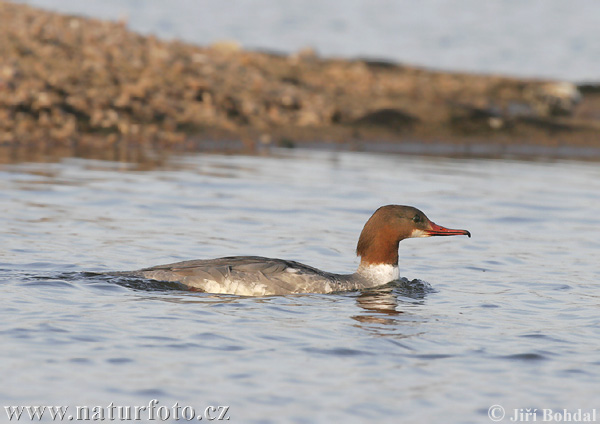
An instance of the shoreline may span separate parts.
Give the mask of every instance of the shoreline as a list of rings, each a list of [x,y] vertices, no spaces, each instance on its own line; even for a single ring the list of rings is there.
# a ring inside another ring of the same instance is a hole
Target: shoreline
[[[223,42],[204,47],[132,33],[123,23],[63,15],[23,5],[0,1],[0,38],[7,41],[0,46],[0,145],[5,149],[63,150],[124,149],[148,148],[171,151],[203,151],[203,145],[226,145],[228,140],[238,140],[242,151],[261,151],[270,146],[287,147],[329,144],[335,149],[471,156],[526,156],[600,158],[600,86],[590,82],[577,86],[568,82],[438,71],[377,60],[320,58],[310,48],[290,55],[242,50],[236,42]]]

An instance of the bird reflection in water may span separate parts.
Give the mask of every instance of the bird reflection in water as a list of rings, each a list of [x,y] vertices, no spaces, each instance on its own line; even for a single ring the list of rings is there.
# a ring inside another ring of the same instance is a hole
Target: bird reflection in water
[[[430,284],[424,281],[416,279],[411,281],[405,278],[401,279],[373,289],[363,291],[357,298],[358,305],[364,310],[362,314],[351,317],[355,320],[364,323],[391,325],[396,325],[398,322],[398,317],[406,313],[406,306],[423,304],[426,295],[435,291]]]

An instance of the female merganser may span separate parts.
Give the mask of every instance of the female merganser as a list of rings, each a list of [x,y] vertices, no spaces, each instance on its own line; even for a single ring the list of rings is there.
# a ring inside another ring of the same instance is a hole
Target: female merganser
[[[336,274],[327,272],[293,261],[252,256],[241,256],[227,257],[209,260],[193,260],[151,267],[136,271],[113,273],[119,275],[145,278],[159,281],[178,282],[197,290],[212,293],[232,294],[250,296],[277,295],[300,293],[326,293],[365,289],[385,284],[398,278],[398,250],[399,242],[406,238],[438,236],[465,235],[471,237],[470,231],[450,229],[437,225],[428,219],[424,213],[414,207],[395,205],[389,205],[378,208],[364,226],[358,242],[356,252],[362,259],[356,272],[352,274]]]

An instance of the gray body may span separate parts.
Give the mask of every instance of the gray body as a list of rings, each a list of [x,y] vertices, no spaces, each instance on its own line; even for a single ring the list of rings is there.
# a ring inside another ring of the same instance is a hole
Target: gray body
[[[375,281],[368,272],[361,273],[361,269],[353,274],[337,274],[325,272],[309,266],[293,261],[251,256],[237,256],[206,260],[193,260],[157,266],[129,272],[119,272],[118,275],[141,277],[160,281],[175,282],[210,293],[225,293],[251,296],[291,294],[296,293],[328,293],[340,291],[357,290],[381,284],[381,282]]]

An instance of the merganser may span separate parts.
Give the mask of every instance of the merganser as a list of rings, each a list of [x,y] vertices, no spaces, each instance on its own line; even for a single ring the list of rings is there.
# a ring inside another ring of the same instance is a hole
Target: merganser
[[[177,282],[202,292],[252,296],[279,295],[301,293],[327,293],[358,290],[374,287],[388,283],[399,278],[398,262],[398,252],[399,242],[406,238],[461,235],[471,236],[469,231],[442,227],[430,221],[424,213],[412,206],[388,205],[378,208],[364,226],[359,238],[356,253],[361,259],[360,264],[356,272],[352,274],[336,274],[327,272],[293,261],[253,256],[237,256],[206,260],[193,260],[151,267],[135,271],[112,273],[119,275],[137,277],[161,281]]]

